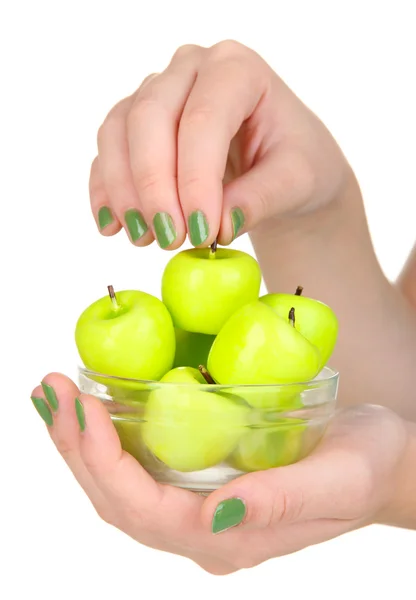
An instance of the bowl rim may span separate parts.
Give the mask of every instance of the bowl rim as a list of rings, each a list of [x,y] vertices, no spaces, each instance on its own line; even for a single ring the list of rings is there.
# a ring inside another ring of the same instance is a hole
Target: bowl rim
[[[322,385],[322,387],[327,386],[333,383],[338,383],[340,372],[328,366],[325,366],[316,377],[312,380],[278,384],[200,384],[200,388],[212,390],[218,390],[242,388],[265,389],[263,388],[284,389],[288,389],[292,387],[316,388]],[[88,368],[82,365],[78,365],[78,373],[83,375],[95,381],[94,377],[116,382],[118,381],[133,384],[157,387],[158,389],[163,388],[194,385],[186,382],[163,382],[156,380],[151,380],[122,377],[101,373]],[[328,376],[317,379],[324,371],[328,372]]]

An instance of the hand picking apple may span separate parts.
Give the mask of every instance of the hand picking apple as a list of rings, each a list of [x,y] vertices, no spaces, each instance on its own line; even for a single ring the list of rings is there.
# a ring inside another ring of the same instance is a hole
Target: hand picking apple
[[[143,247],[156,239],[162,250],[179,250],[187,234],[194,248],[174,254],[161,277],[161,300],[140,290],[113,290],[88,306],[75,325],[78,351],[92,381],[104,382],[119,411],[110,414],[101,399],[86,393],[64,375],[50,373],[32,393],[32,400],[57,447],[102,518],[143,544],[190,558],[210,573],[225,574],[307,547],[374,522],[416,529],[416,408],[413,375],[416,353],[416,249],[396,284],[389,282],[380,268],[371,243],[360,189],[352,170],[330,133],[257,53],[236,42],[225,41],[208,48],[185,46],[178,49],[164,72],[149,76],[133,94],[115,105],[98,132],[98,155],[91,168],[90,193],[93,214],[101,234],[111,237],[124,227],[132,244]],[[207,498],[183,488],[211,473],[223,476]],[[257,259],[227,246],[243,233],[249,233]],[[330,361],[341,374],[338,402],[343,409],[333,417],[336,381],[325,374]],[[258,298],[262,275],[269,293]],[[167,474],[179,477],[174,486],[162,477]]]

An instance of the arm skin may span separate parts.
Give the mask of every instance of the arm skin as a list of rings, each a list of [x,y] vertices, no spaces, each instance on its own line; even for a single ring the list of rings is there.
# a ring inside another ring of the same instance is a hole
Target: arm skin
[[[367,403],[385,405],[406,419],[416,421],[416,404],[414,397],[416,354],[416,311],[401,290],[405,290],[416,299],[416,285],[410,283],[416,274],[416,250],[401,280],[401,288],[389,282],[383,273],[375,255],[370,236],[360,190],[353,173],[341,196],[319,211],[290,219],[270,220],[252,232],[251,239],[263,272],[266,286],[269,292],[294,292],[298,284],[304,286],[304,295],[321,300],[333,308],[339,319],[340,329],[336,348],[329,364],[340,371],[340,404],[345,406]]]

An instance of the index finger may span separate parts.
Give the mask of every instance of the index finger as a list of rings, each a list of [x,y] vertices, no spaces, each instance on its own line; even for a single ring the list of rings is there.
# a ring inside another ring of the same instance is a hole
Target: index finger
[[[179,126],[178,139],[178,188],[181,205],[188,225],[188,231],[193,245],[209,245],[214,241],[220,228],[222,206],[223,184],[230,144],[244,122],[254,112],[266,89],[265,63],[252,51],[234,42],[224,42],[208,50],[207,60],[202,64],[191,92],[185,106]]]

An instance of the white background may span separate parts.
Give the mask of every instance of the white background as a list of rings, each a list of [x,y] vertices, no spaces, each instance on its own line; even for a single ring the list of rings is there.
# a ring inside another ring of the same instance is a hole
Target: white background
[[[74,0],[70,2],[4,0],[0,10],[0,263],[2,284],[0,341],[5,354],[2,363],[0,542],[0,598],[10,600],[34,597],[65,599],[156,598],[179,592],[182,598],[251,598],[262,593],[268,597],[302,599],[386,598],[415,599],[414,564],[416,533],[373,527],[226,578],[214,578],[183,559],[146,549],[112,528],[101,523],[54,448],[28,396],[47,371],[57,370],[73,375],[77,359],[72,335],[78,313],[89,303],[104,294],[109,282],[119,289],[133,287],[159,294],[159,277],[168,255],[154,246],[144,250],[130,246],[123,234],[109,239],[98,236],[89,209],[87,188],[89,165],[95,153],[96,130],[112,105],[133,90],[148,73],[163,69],[176,47],[188,42],[208,45],[232,37],[256,49],[331,129],[355,169],[362,187],[375,247],[387,276],[395,278],[415,238],[416,37],[412,2],[317,1],[191,2],[176,0],[162,2]],[[236,246],[251,251],[247,235]]]

